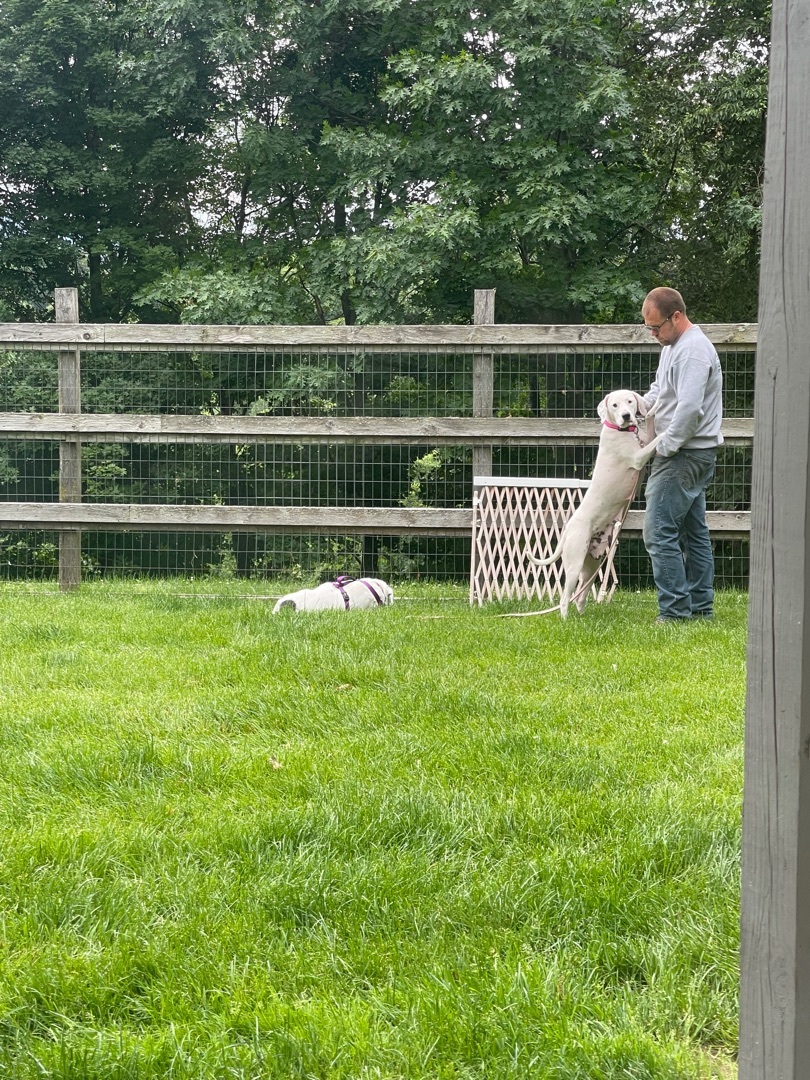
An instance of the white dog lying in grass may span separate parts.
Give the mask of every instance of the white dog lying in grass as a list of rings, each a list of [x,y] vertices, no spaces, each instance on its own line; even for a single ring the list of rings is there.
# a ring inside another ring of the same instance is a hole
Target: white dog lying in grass
[[[299,590],[281,597],[276,603],[273,609],[274,615],[283,609],[290,608],[297,611],[343,610],[371,608],[393,604],[393,591],[387,583],[378,578],[361,578],[357,579],[341,576],[333,582],[324,583],[315,588]]]

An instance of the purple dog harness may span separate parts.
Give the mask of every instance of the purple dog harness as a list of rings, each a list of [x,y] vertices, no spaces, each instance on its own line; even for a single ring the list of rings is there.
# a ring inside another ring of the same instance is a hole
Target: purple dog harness
[[[384,601],[369,581],[365,579],[355,579],[341,574],[332,584],[341,594],[343,598],[345,609],[349,611],[350,605],[350,599],[346,591],[344,586],[352,581],[357,580],[366,587],[373,597],[378,606],[384,606]]]

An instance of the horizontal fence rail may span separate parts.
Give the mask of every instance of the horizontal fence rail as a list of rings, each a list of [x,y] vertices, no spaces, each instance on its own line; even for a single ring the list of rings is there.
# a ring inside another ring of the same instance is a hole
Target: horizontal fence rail
[[[567,346],[641,346],[649,350],[651,344],[649,331],[642,325],[614,324],[585,325],[531,324],[346,326],[161,325],[143,324],[0,323],[0,345],[37,347],[43,345],[86,348],[123,345],[132,347],[206,349],[267,346],[279,347],[318,346],[353,349],[358,347],[400,350],[408,346],[497,347],[528,346],[554,349]],[[757,323],[706,324],[702,328],[714,344],[756,344]]]
[[[369,533],[468,536],[472,525],[472,511],[467,509],[402,508],[384,510],[354,508],[211,506],[165,506],[142,504],[68,503],[10,503],[3,506],[2,526],[20,528],[114,528],[162,530],[305,530],[309,528],[336,533]],[[707,520],[711,532],[727,538],[748,536],[750,528],[748,512],[708,511]],[[631,533],[642,533],[644,511],[628,511],[622,530]]]
[[[502,445],[569,445],[592,444],[599,439],[600,423],[593,420],[445,417],[440,420],[424,418],[405,419],[356,417],[338,418],[240,416],[236,417],[120,414],[94,414],[0,413],[0,437],[59,439],[78,437],[83,441],[107,442],[112,437],[134,442],[152,440],[157,436],[176,442],[218,443],[242,440],[283,442],[360,443],[369,442],[445,445],[497,444]],[[731,419],[723,424],[724,441],[730,446],[749,446],[753,437],[753,420]]]
[[[63,587],[73,587],[83,572],[169,568],[173,558],[183,570],[182,537],[188,533],[188,570],[211,569],[228,560],[242,572],[269,573],[344,568],[351,559],[366,573],[382,565],[391,573],[430,573],[431,558],[442,573],[463,577],[469,564],[473,475],[588,478],[600,432],[594,408],[604,394],[623,385],[645,391],[657,364],[658,346],[642,325],[556,326],[505,325],[344,327],[95,325],[77,322],[77,305],[63,295],[54,324],[0,324],[0,564],[10,565],[27,550],[36,572],[69,550],[73,567],[59,566]],[[724,437],[708,518],[716,545],[744,541],[749,531],[750,454],[753,438],[753,377],[756,324],[703,325],[720,353],[726,375]],[[637,538],[643,523],[642,504],[635,504],[624,530]],[[492,310],[476,294],[476,318],[492,318]],[[94,537],[97,550],[81,549],[81,534]],[[138,534],[127,550],[116,536]]]

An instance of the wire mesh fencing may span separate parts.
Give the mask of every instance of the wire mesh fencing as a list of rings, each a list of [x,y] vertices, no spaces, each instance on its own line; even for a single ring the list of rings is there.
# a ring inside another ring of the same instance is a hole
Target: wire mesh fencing
[[[228,575],[247,578],[312,577],[358,572],[394,577],[467,579],[470,562],[470,537],[410,534],[386,528],[386,511],[405,508],[470,509],[475,466],[473,445],[437,439],[389,439],[371,434],[341,439],[296,437],[187,440],[166,435],[131,438],[118,434],[84,439],[81,451],[81,498],[83,503],[181,506],[375,508],[381,512],[373,531],[358,533],[328,527],[285,529],[85,529],[82,534],[83,575]],[[471,417],[475,411],[474,368],[482,356],[492,364],[491,415],[507,424],[512,418],[594,419],[597,402],[609,391],[625,385],[643,392],[650,384],[657,362],[656,345],[490,345],[483,347],[407,344],[392,346],[167,346],[146,344],[81,348],[81,406],[83,413],[227,417],[436,418]],[[0,436],[0,503],[58,503],[60,498],[60,438]],[[0,413],[58,413],[58,345],[0,346]],[[489,450],[492,476],[588,478],[596,452],[595,439],[517,439],[507,434]],[[0,577],[41,578],[56,574],[59,533],[53,529],[4,528],[0,514]],[[708,509],[744,513],[750,508],[751,440],[736,440],[721,449]],[[755,348],[745,344],[718,346],[724,368],[726,417],[752,418]],[[742,586],[747,584],[747,539],[736,534],[715,539],[719,585]],[[624,535],[615,561],[624,588],[650,585],[649,562],[638,536]]]

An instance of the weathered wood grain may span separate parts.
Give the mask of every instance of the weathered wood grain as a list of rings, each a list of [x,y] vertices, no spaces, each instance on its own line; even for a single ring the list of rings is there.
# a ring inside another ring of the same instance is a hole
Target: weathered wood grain
[[[248,440],[295,442],[410,443],[416,445],[463,445],[481,443],[493,445],[535,445],[553,443],[575,445],[598,441],[599,421],[588,419],[498,417],[428,417],[422,418],[250,416],[209,416],[173,414],[89,413],[70,415],[55,413],[15,413],[0,413],[0,437],[61,438],[79,436],[85,441],[104,441],[110,438],[123,438],[133,442],[158,438],[184,442],[222,442]],[[754,431],[753,419],[726,419],[723,426],[724,439],[731,445],[751,444]]]
[[[58,352],[59,411],[64,414],[79,414],[81,410],[81,355],[78,346]],[[60,500],[64,502],[80,502],[82,497],[81,454],[81,443],[79,439],[66,437],[60,442],[59,451],[60,458],[59,489]],[[65,530],[59,536],[59,586],[62,591],[71,591],[77,588],[81,581],[81,533],[76,530]],[[79,320],[78,290],[73,288],[57,288],[54,293],[56,322],[74,326]]]
[[[236,505],[173,505],[105,503],[3,502],[0,506],[0,528],[24,528],[57,529],[64,526],[76,528],[172,529],[297,531],[310,528],[314,531],[357,532],[384,535],[407,534],[470,535],[473,512],[469,509],[378,507],[372,508],[342,507],[271,507]],[[710,531],[725,538],[749,535],[749,513],[716,511],[707,514]],[[624,529],[627,533],[639,533],[643,526],[643,511],[631,511],[627,516]]]
[[[407,508],[305,507],[213,505],[182,505],[20,502],[16,503],[0,503],[0,528],[58,528],[67,525],[82,529],[101,528],[152,530],[298,531],[309,528],[321,532],[433,535],[468,535],[471,528],[471,511],[464,509]]]
[[[473,320],[476,325],[495,324],[495,312],[496,290],[492,289],[486,290],[474,290]]]
[[[473,395],[472,408],[473,416],[477,418],[491,418],[494,410],[494,366],[492,353],[477,349],[473,358]],[[495,290],[476,290],[474,294],[474,324],[479,325],[495,324]],[[492,470],[492,444],[476,441],[473,445],[473,473],[486,473]]]
[[[57,323],[75,325],[79,323],[79,305],[78,290],[72,287],[67,288],[55,288],[54,293],[54,305],[55,319]]]
[[[806,0],[774,0],[773,12],[760,283],[760,333],[755,392],[757,427],[753,461],[751,554],[742,871],[741,998],[739,1080],[806,1080],[810,1075],[810,547],[807,542],[810,507],[810,364],[808,360],[808,280],[810,276],[810,206],[807,177],[810,170],[810,20]]]
[[[381,348],[386,349],[436,348],[444,346],[501,348],[514,346],[554,350],[584,346],[647,347],[655,344],[649,332],[640,324],[569,325],[537,324],[353,326],[243,326],[114,324],[0,323],[0,346],[27,345],[74,345],[98,348],[107,345],[200,349],[210,348],[257,347]],[[704,324],[703,329],[715,344],[757,344],[757,324]]]

